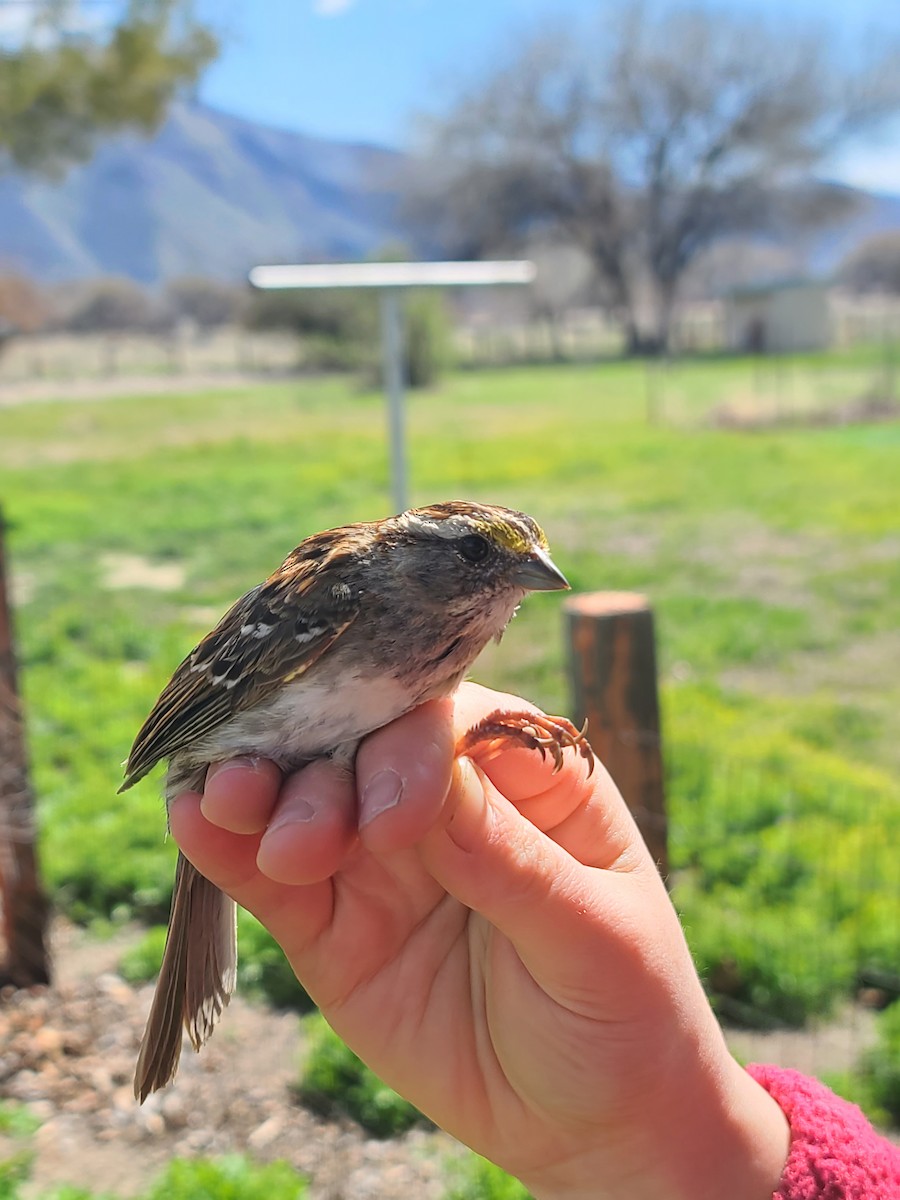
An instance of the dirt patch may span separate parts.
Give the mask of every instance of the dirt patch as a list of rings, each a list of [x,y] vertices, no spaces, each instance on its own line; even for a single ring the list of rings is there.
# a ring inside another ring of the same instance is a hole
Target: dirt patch
[[[100,563],[103,574],[102,582],[105,587],[112,590],[135,588],[159,591],[173,591],[183,586],[185,579],[185,567],[178,562],[153,563],[141,556],[124,554],[106,554],[101,556]]]
[[[743,1062],[779,1063],[813,1076],[850,1071],[858,1064],[860,1056],[875,1043],[877,1014],[874,1010],[858,1005],[847,1006],[835,1020],[817,1029],[756,1031],[726,1028],[726,1036],[732,1052]]]
[[[753,598],[764,597],[767,603],[795,607],[811,603],[812,599],[808,578],[810,562],[822,563],[835,557],[838,551],[833,539],[812,533],[790,534],[773,529],[748,513],[711,515],[698,523],[696,534],[684,552],[685,559],[711,569],[720,576],[716,589],[717,595]]]
[[[176,394],[187,391],[214,390],[254,386],[260,382],[259,374],[234,372],[211,373],[136,375],[118,375],[105,378],[33,379],[4,383],[0,395],[0,408],[13,407],[31,402],[52,401],[68,401],[117,400],[125,396],[147,396]],[[275,373],[269,373],[262,378],[270,380]]]
[[[886,422],[900,420],[900,404],[892,395],[866,394],[838,404],[783,411],[761,411],[742,399],[714,409],[708,422],[715,427],[743,431],[758,431],[793,428],[817,428]]]
[[[10,586],[10,598],[14,608],[24,608],[33,598],[37,590],[37,579],[34,573],[18,568],[11,573],[9,580]]]
[[[651,561],[660,553],[660,535],[652,522],[635,518],[623,512],[613,515],[584,511],[556,521],[553,526],[553,550],[561,555],[580,553],[587,544],[598,555],[611,555],[639,561]]]
[[[732,668],[722,672],[720,679],[725,687],[794,695],[807,695],[825,691],[836,693],[846,700],[853,699],[853,692],[859,692],[865,699],[872,696],[872,680],[884,678],[885,664],[900,662],[900,631],[884,631],[875,634],[860,636],[844,648],[824,653],[820,651],[799,652],[769,668],[761,667]]]

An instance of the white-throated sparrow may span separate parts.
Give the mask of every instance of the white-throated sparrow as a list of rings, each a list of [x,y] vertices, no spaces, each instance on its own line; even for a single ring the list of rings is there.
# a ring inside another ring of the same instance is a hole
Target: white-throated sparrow
[[[165,787],[167,802],[184,789],[202,790],[208,765],[242,754],[271,758],[286,772],[325,755],[351,765],[360,738],[428,700],[452,693],[488,640],[499,638],[526,592],[569,587],[550,558],[544,533],[528,515],[495,506],[452,501],[412,510],[379,522],[354,524],[310,536],[291,552],[275,573],[236,602],[177,669],[138,734],[126,764],[125,791],[163,759],[169,759]],[[169,1081],[177,1069],[184,1025],[196,1050],[206,1041],[233,988],[236,968],[235,904],[201,875],[179,853],[165,953],[135,1075],[135,1094],[140,1100]],[[499,712],[462,737],[457,754],[484,742],[511,737],[560,761],[563,747],[575,746],[592,767],[593,756],[583,734],[562,718],[537,718],[533,714]]]

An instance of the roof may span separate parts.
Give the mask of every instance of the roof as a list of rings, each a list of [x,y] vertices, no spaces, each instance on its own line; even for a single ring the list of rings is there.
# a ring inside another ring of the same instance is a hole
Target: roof
[[[814,279],[807,277],[786,277],[780,279],[741,285],[737,286],[726,291],[725,296],[729,299],[744,299],[757,298],[790,290],[824,290],[831,286],[831,281],[827,279]]]

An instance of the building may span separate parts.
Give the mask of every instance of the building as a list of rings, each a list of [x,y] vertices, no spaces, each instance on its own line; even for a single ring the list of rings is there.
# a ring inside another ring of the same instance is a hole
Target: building
[[[786,353],[826,349],[831,343],[831,325],[829,305],[829,288],[826,282],[800,279],[734,288],[725,298],[725,345],[731,350],[742,353]]]

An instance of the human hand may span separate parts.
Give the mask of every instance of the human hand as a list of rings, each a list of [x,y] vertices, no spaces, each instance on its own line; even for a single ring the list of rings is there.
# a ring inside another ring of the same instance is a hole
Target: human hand
[[[366,738],[357,755],[355,777],[322,760],[284,780],[270,762],[224,764],[211,770],[204,795],[182,794],[170,808],[172,834],[199,870],[259,918],[280,942],[298,976],[332,1026],[379,1075],[455,1136],[517,1176],[539,1197],[680,1197],[767,1200],[776,1186],[788,1150],[787,1123],[774,1101],[731,1059],[697,978],[675,912],[623,801],[602,766],[588,776],[584,760],[569,753],[559,774],[535,753],[514,747],[454,762],[453,748],[462,732],[498,708],[523,709],[522,701],[465,684],[451,700],[430,703]]]

